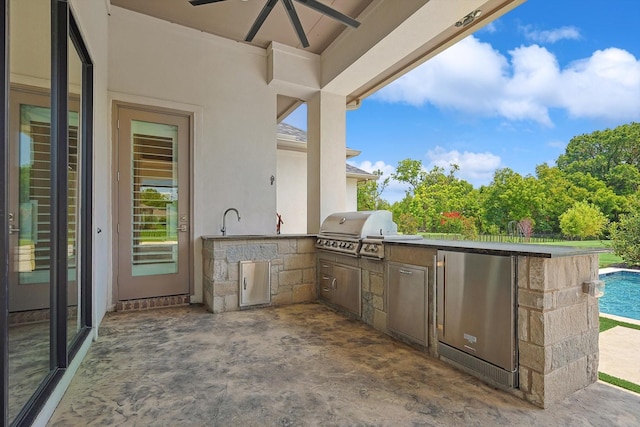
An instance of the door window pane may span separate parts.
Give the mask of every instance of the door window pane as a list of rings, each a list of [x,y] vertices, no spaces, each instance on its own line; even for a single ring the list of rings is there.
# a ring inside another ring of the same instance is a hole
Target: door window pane
[[[132,276],[141,276],[178,273],[178,240],[177,235],[178,213],[178,173],[177,152],[178,126],[153,123],[133,120],[131,124],[132,156],[132,205],[131,217],[132,221]]]
[[[82,146],[80,125],[81,121],[80,101],[82,94],[82,63],[73,43],[69,38],[68,42],[69,50],[68,61],[69,65],[68,74],[69,81],[68,144],[68,176],[67,180],[68,198],[68,239],[67,243],[68,267],[68,282],[67,343],[71,342],[81,327],[79,319],[80,285],[79,263],[82,253],[78,251],[80,232],[79,210],[80,202],[80,186],[82,173],[80,160]]]

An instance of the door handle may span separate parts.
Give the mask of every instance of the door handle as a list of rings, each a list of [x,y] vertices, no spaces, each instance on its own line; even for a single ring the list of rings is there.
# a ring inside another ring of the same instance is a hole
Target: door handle
[[[9,234],[14,234],[19,232],[20,230],[20,228],[15,228],[11,223],[9,226]]]
[[[187,224],[182,224],[178,226],[177,229],[180,232],[187,232],[188,228]]]

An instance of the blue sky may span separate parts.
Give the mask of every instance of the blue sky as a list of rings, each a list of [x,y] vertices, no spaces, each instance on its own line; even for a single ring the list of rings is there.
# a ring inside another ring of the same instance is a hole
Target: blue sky
[[[640,16],[640,0],[610,0],[606,2],[591,0],[528,0],[524,4],[435,57],[365,100],[359,109],[347,112],[347,145],[363,153],[349,162],[368,171],[379,169],[388,177],[400,160],[407,158],[421,160],[426,169],[456,163],[461,167],[458,176],[477,186],[489,184],[496,168],[508,167],[524,175],[534,174],[536,165],[543,163],[553,164],[573,136],[640,120],[640,25],[636,22]],[[284,121],[306,130],[306,108],[300,108]],[[391,202],[403,198],[404,186],[393,182],[382,195]]]

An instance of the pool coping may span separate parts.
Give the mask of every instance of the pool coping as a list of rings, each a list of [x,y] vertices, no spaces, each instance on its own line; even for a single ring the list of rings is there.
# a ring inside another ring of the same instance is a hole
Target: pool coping
[[[636,325],[640,326],[640,320],[604,313],[600,312],[599,315],[603,317],[618,321]],[[609,267],[599,269],[599,276],[605,274],[609,274],[622,271],[633,272],[640,274],[640,270],[634,269],[623,268]]]

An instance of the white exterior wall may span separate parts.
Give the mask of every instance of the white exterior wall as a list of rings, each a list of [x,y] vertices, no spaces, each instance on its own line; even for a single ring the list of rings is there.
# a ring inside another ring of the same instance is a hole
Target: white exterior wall
[[[277,149],[277,210],[282,216],[284,222],[281,228],[281,234],[307,234],[307,154],[302,151],[295,151],[284,149]],[[346,190],[345,211],[357,211],[357,178],[346,178]]]
[[[93,254],[94,261],[101,260],[101,262],[93,262],[93,325],[98,326],[106,311],[111,305],[111,286],[113,278],[112,272],[111,209],[110,196],[112,187],[110,173],[112,167],[110,159],[111,148],[109,133],[108,70],[108,16],[106,3],[97,4],[83,0],[72,0],[70,4],[88,50],[93,62],[94,96],[93,126],[93,239],[94,243]],[[96,326],[94,333],[99,332]]]
[[[346,211],[357,211],[357,179],[353,178],[346,178]]]
[[[193,301],[200,302],[202,297],[202,276],[201,235],[220,235],[222,213],[229,207],[237,207],[242,218],[241,222],[233,222],[229,228],[229,234],[275,234],[276,186],[271,184],[270,177],[276,174],[276,94],[266,84],[266,52],[261,49],[237,43],[119,8],[113,6],[109,20],[109,87],[112,99],[185,110],[195,113],[195,125],[192,170],[192,228],[195,295]]]
[[[307,184],[307,174],[306,153],[302,152],[279,149],[277,151],[277,173],[276,177],[277,193],[277,210],[282,216],[284,222],[281,227],[281,234],[306,234],[307,225],[307,202],[306,198]]]

